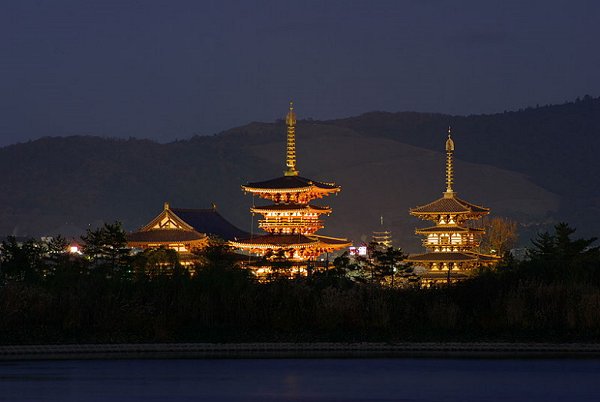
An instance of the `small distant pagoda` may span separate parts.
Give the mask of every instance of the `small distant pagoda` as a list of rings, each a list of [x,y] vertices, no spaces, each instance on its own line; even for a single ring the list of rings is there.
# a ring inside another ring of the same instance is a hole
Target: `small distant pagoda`
[[[392,232],[386,229],[384,225],[384,220],[382,215],[380,218],[380,231],[372,231],[372,242],[384,249],[392,247]]]
[[[296,167],[295,132],[296,118],[292,102],[286,118],[287,132],[286,169],[283,176],[267,181],[251,183],[242,186],[243,191],[274,202],[266,206],[252,206],[251,213],[263,215],[263,219],[259,220],[259,227],[268,234],[253,236],[242,240],[230,241],[231,246],[268,259],[283,259],[301,265],[322,255],[350,246],[350,242],[345,239],[317,235],[316,232],[324,227],[320,217],[332,213],[331,207],[310,204],[312,200],[339,193],[340,187],[332,183],[321,182],[301,177]]]
[[[480,219],[489,213],[489,208],[481,207],[458,198],[453,189],[454,177],[453,156],[455,147],[449,129],[446,144],[446,190],[442,197],[428,204],[411,209],[410,214],[424,220],[433,221],[435,226],[417,229],[415,234],[424,235],[423,246],[427,249],[426,253],[409,256],[407,261],[415,264],[424,266],[427,270],[422,277],[423,286],[429,286],[442,283],[451,283],[465,279],[471,275],[477,267],[494,265],[500,258],[490,255],[482,254],[478,252],[481,237],[484,233],[484,229],[468,226],[467,221]]]

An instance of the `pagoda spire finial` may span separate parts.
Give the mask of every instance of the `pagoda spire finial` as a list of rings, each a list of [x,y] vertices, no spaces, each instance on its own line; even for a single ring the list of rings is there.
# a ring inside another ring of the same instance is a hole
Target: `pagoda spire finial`
[[[446,141],[446,154],[447,152],[446,161],[446,189],[445,196],[452,197],[454,193],[452,186],[454,182],[453,154],[454,152],[454,143],[451,137],[451,127],[448,127],[448,137]]]
[[[294,102],[290,101],[289,111],[286,117],[287,133],[286,163],[285,176],[297,176],[299,172],[296,168],[296,158],[295,135],[296,116],[293,107],[293,103]]]

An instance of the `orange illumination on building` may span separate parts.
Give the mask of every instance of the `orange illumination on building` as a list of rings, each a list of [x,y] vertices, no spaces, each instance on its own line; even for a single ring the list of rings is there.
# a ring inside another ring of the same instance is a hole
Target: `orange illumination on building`
[[[286,156],[284,175],[275,179],[247,184],[242,186],[243,191],[273,202],[267,206],[252,206],[251,213],[262,215],[258,225],[266,234],[255,236],[240,240],[230,241],[231,246],[259,256],[277,255],[291,261],[305,261],[314,259],[323,254],[348,247],[350,243],[345,239],[317,235],[316,232],[324,227],[321,216],[330,214],[332,208],[311,204],[311,201],[338,193],[341,188],[333,183],[320,182],[299,176],[296,163],[295,133],[296,117],[292,103],[286,117],[287,133]]]

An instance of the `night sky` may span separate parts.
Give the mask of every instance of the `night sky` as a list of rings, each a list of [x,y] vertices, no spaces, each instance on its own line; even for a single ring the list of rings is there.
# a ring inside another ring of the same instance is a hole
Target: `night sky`
[[[105,136],[150,138],[161,141],[187,138],[194,134],[210,134],[253,121],[272,121],[285,115],[288,99],[295,99],[299,118],[325,119],[355,115],[372,110],[439,112],[457,114],[489,113],[570,100],[586,94],[600,96],[600,1],[445,1],[425,0],[403,1],[224,1],[4,0],[0,5],[0,145],[51,135],[89,134]]]

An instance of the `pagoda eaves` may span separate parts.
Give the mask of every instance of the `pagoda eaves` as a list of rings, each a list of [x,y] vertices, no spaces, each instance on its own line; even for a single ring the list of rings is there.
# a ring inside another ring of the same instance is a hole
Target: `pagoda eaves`
[[[467,215],[480,217],[488,214],[491,209],[473,204],[456,197],[456,193],[452,192],[453,193],[445,193],[444,197],[438,199],[428,204],[411,209],[409,213],[422,219],[430,220],[432,215],[447,214]]]
[[[325,183],[297,176],[283,176],[278,178],[261,182],[250,183],[241,186],[244,192],[254,194],[261,198],[268,199],[274,202],[297,203],[306,204],[312,200],[338,193],[342,188],[332,183]]]
[[[282,250],[288,260],[304,260],[313,259],[323,254],[328,253],[344,248],[348,247],[352,244],[346,239],[315,235],[274,235],[269,234],[257,236],[249,239],[244,239],[237,241],[229,241],[232,247],[248,250],[249,252],[263,255],[270,251],[276,253]]]

